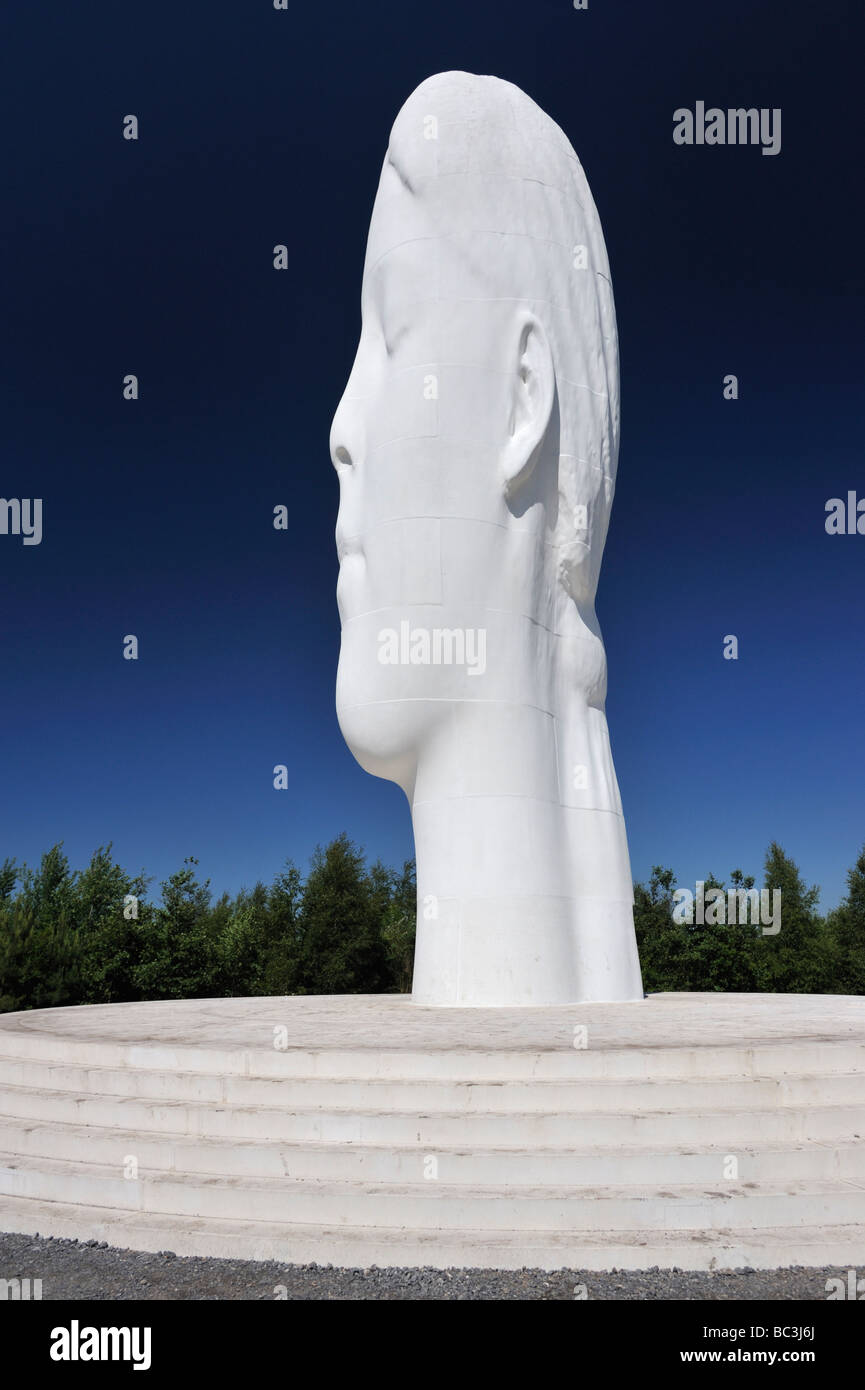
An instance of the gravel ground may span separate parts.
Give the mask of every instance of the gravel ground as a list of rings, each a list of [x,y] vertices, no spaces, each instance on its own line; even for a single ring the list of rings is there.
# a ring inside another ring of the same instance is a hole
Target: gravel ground
[[[0,1233],[0,1277],[41,1278],[43,1300],[381,1300],[524,1300],[573,1301],[575,1286],[584,1285],[586,1298],[609,1301],[655,1301],[826,1300],[826,1279],[835,1276],[847,1281],[847,1269],[793,1267],[784,1269],[706,1273],[675,1270],[621,1271],[463,1270],[351,1268],[177,1256],[170,1252],[151,1253],[123,1250],[92,1242]]]

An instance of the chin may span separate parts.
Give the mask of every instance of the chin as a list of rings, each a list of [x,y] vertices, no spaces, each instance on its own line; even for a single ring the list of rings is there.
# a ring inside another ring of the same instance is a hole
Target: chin
[[[408,794],[414,780],[421,731],[417,728],[419,709],[417,701],[400,700],[396,691],[381,689],[380,698],[369,698],[369,684],[364,680],[365,694],[358,702],[356,697],[357,685],[341,656],[337,678],[336,709],[339,726],[349,750],[363,769],[374,776],[397,783]]]

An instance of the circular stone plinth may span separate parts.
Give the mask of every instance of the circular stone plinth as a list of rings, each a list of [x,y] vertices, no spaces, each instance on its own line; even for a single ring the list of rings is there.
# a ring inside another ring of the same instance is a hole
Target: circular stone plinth
[[[387,1050],[549,1051],[573,1045],[573,1027],[583,1025],[590,1030],[590,1049],[751,1046],[772,1042],[806,1047],[817,1042],[865,1041],[865,998],[856,996],[660,993],[635,1002],[578,1004],[543,1008],[457,1008],[417,1006],[408,995],[289,996],[165,1001],[50,1009],[0,1015],[2,1034],[52,1035],[68,1042],[196,1047],[220,1050],[253,1049],[272,1045],[272,1028],[279,1023],[289,1028],[287,1046],[306,1049]]]
[[[865,999],[836,996],[664,994],[631,1003],[519,1009],[423,1007],[402,996],[340,996],[172,1001],[45,1010],[0,1016],[0,1229],[93,1239],[144,1250],[338,1265],[574,1269],[677,1267],[685,1269],[857,1264],[865,1250]]]

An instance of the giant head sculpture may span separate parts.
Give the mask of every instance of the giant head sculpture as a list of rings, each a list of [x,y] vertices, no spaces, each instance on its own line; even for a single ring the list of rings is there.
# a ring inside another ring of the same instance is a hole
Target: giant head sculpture
[[[429,1005],[535,1005],[642,998],[626,834],[605,719],[606,661],[594,603],[615,482],[619,429],[617,333],[608,262],[600,223],[581,164],[560,128],[517,87],[492,77],[452,72],[429,78],[408,98],[393,126],[372,215],[362,285],[362,329],[354,365],[332,425],[331,454],[340,482],[337,595],[342,627],[336,707],[344,739],[364,769],[400,784],[411,804],[418,873],[418,916],[413,998]]]

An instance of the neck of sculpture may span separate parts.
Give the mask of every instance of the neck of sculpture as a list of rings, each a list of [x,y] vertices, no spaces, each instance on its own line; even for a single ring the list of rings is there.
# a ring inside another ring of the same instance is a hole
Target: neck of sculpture
[[[578,999],[643,997],[633,940],[632,893],[626,838],[603,710],[571,693],[566,710],[487,700],[454,703],[422,750],[410,795],[417,858],[418,918],[413,996],[420,1003],[512,1005],[567,1003]]]

